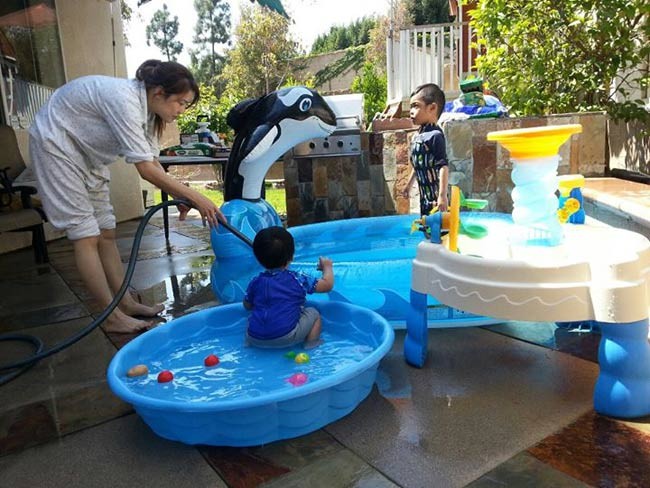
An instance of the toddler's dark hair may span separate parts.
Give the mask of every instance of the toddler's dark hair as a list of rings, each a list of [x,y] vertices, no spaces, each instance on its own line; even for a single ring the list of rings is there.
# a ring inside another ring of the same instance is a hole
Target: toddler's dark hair
[[[411,97],[418,95],[420,95],[423,100],[426,104],[436,103],[437,107],[437,117],[440,117],[444,109],[446,99],[444,92],[435,84],[429,83],[420,85],[412,92]]]
[[[253,252],[259,263],[267,269],[275,269],[284,267],[293,259],[294,251],[294,238],[285,228],[278,226],[261,229],[256,235],[253,242]]]

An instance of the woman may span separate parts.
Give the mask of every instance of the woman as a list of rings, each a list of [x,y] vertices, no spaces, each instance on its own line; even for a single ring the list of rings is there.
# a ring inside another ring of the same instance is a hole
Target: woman
[[[55,228],[62,229],[73,243],[76,265],[87,288],[102,307],[107,307],[124,279],[124,270],[115,240],[116,221],[109,198],[109,171],[107,166],[122,155],[128,164],[134,164],[141,177],[169,194],[188,200],[200,213],[205,223],[215,227],[224,216],[212,201],[168,175],[156,159],[159,153],[158,140],[166,124],[171,122],[199,99],[199,89],[190,71],[179,63],[150,60],[143,63],[132,80],[102,76],[87,76],[76,79],[57,89],[38,113],[30,129],[30,153],[39,188],[39,194],[49,221]],[[103,325],[106,331],[128,333],[144,330],[150,323],[134,317],[152,317],[164,310],[161,304],[150,307],[139,303],[128,292]],[[182,216],[188,209],[181,209]]]

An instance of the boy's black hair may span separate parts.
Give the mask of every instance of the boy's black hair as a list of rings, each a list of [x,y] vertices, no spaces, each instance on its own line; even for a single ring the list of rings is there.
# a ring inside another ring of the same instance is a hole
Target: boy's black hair
[[[418,95],[420,95],[423,100],[426,104],[436,103],[437,107],[437,116],[439,119],[444,109],[446,99],[443,91],[434,83],[421,84],[412,92],[411,97]]]
[[[260,264],[267,269],[275,269],[284,267],[293,259],[294,251],[294,238],[285,228],[278,226],[261,229],[256,235],[253,242],[253,251],[255,256]]]

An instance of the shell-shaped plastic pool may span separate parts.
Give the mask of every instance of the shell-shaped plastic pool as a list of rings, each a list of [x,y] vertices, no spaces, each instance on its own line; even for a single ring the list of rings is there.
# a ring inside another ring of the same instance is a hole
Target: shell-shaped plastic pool
[[[322,318],[324,344],[306,352],[311,358],[308,364],[298,364],[291,357],[302,350],[301,345],[288,349],[261,349],[243,346],[248,312],[239,304],[225,305],[187,315],[143,334],[118,351],[108,367],[108,381],[113,393],[130,404],[157,435],[188,444],[200,444],[220,446],[252,446],[307,434],[347,415],[369,394],[374,383],[379,362],[390,350],[394,339],[393,329],[382,316],[365,308],[341,302],[308,303],[319,310]],[[174,359],[186,362],[171,369],[175,379],[167,383],[158,383],[156,375],[172,366]],[[150,373],[140,378],[127,378],[127,371],[138,363],[147,365]],[[242,376],[238,385],[237,374],[265,377],[270,370],[277,376],[262,380],[264,385],[252,383]],[[213,368],[205,367],[201,358],[213,352],[220,356],[220,363]],[[219,376],[230,376],[230,387],[220,384]],[[302,382],[291,381],[291,373],[300,375]],[[330,365],[323,370],[320,365]]]

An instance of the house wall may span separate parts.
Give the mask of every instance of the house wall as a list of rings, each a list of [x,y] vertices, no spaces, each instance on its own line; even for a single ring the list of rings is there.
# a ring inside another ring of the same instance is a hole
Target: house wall
[[[419,197],[409,161],[409,144],[417,129],[404,129],[362,134],[362,153],[359,157],[298,159],[289,157],[285,161],[285,183],[287,202],[287,221],[289,226],[346,218],[411,213],[419,211]],[[492,119],[480,119],[448,122],[444,128],[447,138],[447,149],[450,168],[450,184],[458,185],[467,197],[488,199],[490,211],[511,212],[513,203],[509,195],[513,185],[510,177],[511,165],[507,151],[493,142],[487,142],[486,135],[490,131],[542,126],[580,123],[583,127],[582,134],[575,135],[560,148],[561,161],[559,167],[559,174],[580,173],[586,176],[603,176],[606,168],[607,153],[606,119],[604,113],[586,113],[543,117]]]
[[[650,135],[648,135],[648,127],[646,127],[640,122],[630,122],[626,123],[622,121],[618,122],[608,121],[609,147],[609,169],[615,168],[638,172],[650,175]]]
[[[124,44],[119,2],[109,2],[105,0],[57,0],[56,5],[67,81],[84,75],[95,74],[122,77],[127,76]],[[111,176],[111,199],[118,222],[138,217],[143,214],[143,203],[139,176],[134,166],[119,161],[110,166]]]

